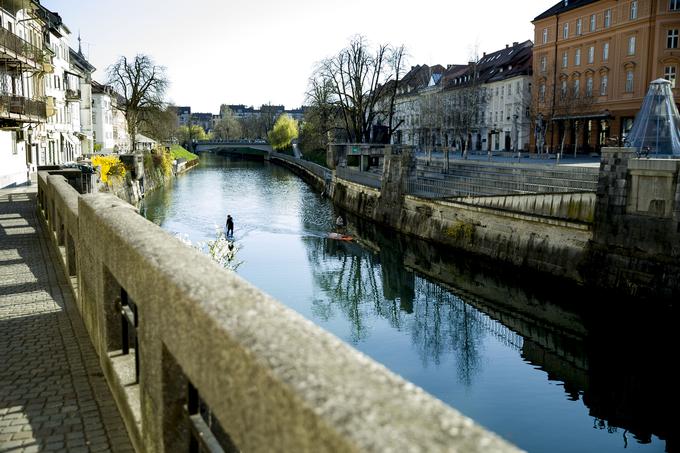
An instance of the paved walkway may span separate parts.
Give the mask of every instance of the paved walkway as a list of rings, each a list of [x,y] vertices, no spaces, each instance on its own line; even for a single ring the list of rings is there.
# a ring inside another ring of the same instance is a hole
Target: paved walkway
[[[36,219],[35,189],[35,185],[28,188],[0,189],[0,452],[61,451],[81,452],[98,451],[132,452],[130,441],[98,363],[98,359],[80,318],[63,274],[55,270],[56,257]]]

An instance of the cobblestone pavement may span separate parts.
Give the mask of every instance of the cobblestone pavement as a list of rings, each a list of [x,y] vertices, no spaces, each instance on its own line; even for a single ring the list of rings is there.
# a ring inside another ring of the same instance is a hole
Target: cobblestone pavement
[[[76,308],[64,276],[54,268],[57,257],[36,219],[35,185],[26,189],[0,190],[0,452],[64,451],[77,452],[100,451],[133,452],[130,441],[100,368],[97,357]]]

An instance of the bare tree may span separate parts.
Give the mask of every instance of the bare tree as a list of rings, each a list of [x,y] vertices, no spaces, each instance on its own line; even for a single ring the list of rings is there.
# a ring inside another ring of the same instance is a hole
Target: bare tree
[[[143,112],[150,109],[162,110],[164,106],[164,98],[166,90],[169,84],[164,67],[156,65],[148,55],[138,54],[131,62],[125,56],[121,56],[117,62],[107,68],[108,83],[122,98],[122,102],[118,103],[117,108],[124,112],[132,145],[133,152],[135,149],[135,137],[143,117]]]
[[[324,149],[331,137],[332,132],[335,128],[337,123],[338,109],[333,100],[334,89],[332,82],[328,79],[319,79],[311,77],[309,81],[309,88],[306,94],[308,108],[305,114],[305,123],[309,123],[318,136],[314,141],[319,143]]]
[[[330,82],[333,89],[333,103],[337,105],[349,140],[357,142],[368,142],[370,138],[371,126],[381,113],[377,107],[391,86],[392,97],[396,94],[396,86],[388,83],[395,80],[394,68],[400,68],[403,63],[403,47],[393,49],[388,44],[379,45],[373,53],[364,37],[356,36],[351,40],[349,45],[335,56],[320,63],[313,77],[320,86]],[[393,113],[394,107],[392,100],[389,111]],[[391,125],[391,115],[388,120]]]
[[[479,76],[478,63],[476,59],[469,63],[469,67],[464,79],[464,83],[452,93],[453,101],[453,109],[451,121],[453,131],[461,148],[466,154],[469,149],[471,133],[480,125],[480,114],[483,114],[487,100],[486,91]]]
[[[431,159],[431,154],[433,149],[439,144],[441,144],[441,134],[444,127],[446,112],[444,100],[441,91],[436,87],[429,87],[421,92],[419,97],[420,111],[420,124],[422,133],[425,137],[424,145],[428,153],[428,163]]]
[[[535,124],[536,143],[539,153],[543,148],[547,143],[554,150],[559,149],[559,154],[564,155],[567,138],[566,125],[569,125],[574,134],[573,153],[575,157],[579,144],[579,137],[583,131],[584,123],[583,115],[590,111],[594,102],[593,93],[588,91],[581,92],[580,88],[573,80],[571,88],[568,80],[565,75],[558,83],[548,83],[542,80],[538,87],[538,94],[532,104],[532,118]],[[559,131],[561,136],[557,145],[553,141],[555,130],[561,123],[562,127]],[[546,139],[546,134],[550,139]]]
[[[400,120],[398,123],[394,124],[395,106],[395,102],[400,81],[405,72],[404,68],[405,66],[406,50],[404,45],[391,49],[390,57],[388,61],[394,78],[391,82],[390,90],[386,93],[387,97],[388,108],[387,115],[388,135],[390,144],[392,142],[391,138],[394,133],[402,124],[404,120]]]
[[[167,142],[171,141],[175,135],[179,126],[176,108],[169,105],[162,109],[153,108],[145,109],[140,113],[140,122],[138,127],[138,131],[156,140]]]

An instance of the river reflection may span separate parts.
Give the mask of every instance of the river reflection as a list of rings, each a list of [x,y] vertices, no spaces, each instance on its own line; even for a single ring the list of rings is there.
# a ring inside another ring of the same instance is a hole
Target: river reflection
[[[494,268],[424,242],[381,229],[348,215],[350,232],[358,239],[353,244],[326,239],[337,212],[300,180],[283,169],[269,164],[206,158],[200,167],[179,178],[172,187],[148,195],[143,211],[147,217],[168,230],[188,236],[194,242],[212,238],[214,225],[223,225],[227,212],[235,216],[237,240],[241,246],[239,274],[314,322],[502,436],[529,451],[674,451],[675,441],[672,409],[677,398],[671,367],[675,353],[673,316],[642,316],[636,305],[616,306],[599,295],[593,296],[555,282],[546,282],[528,274]]]

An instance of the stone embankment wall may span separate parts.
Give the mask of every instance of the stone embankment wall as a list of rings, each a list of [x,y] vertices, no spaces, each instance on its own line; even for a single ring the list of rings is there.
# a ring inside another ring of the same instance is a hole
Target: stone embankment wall
[[[435,200],[403,195],[401,181],[413,169],[407,156],[396,155],[386,157],[383,184],[381,191],[341,179],[334,179],[333,200],[338,206],[362,216],[427,240],[453,247],[509,264],[564,277],[579,282],[583,281],[579,268],[584,263],[586,247],[592,236],[588,219],[592,217],[593,197],[581,194],[529,195],[513,197],[469,197],[453,200]]]
[[[216,436],[242,451],[322,451],[343,452],[368,451],[488,451],[509,452],[518,450],[378,364],[253,287],[233,273],[221,269],[210,258],[189,247],[140,216],[134,207],[109,194],[79,195],[62,177],[39,173],[38,202],[46,230],[58,248],[80,311],[107,379],[137,451],[188,451],[192,428],[201,417],[186,412],[184,408],[196,396],[209,407],[213,426],[219,424],[226,435]],[[122,312],[136,321],[129,327],[130,351],[125,352]]]
[[[598,187],[594,226],[594,236],[589,254],[588,277],[592,284],[607,288],[622,288],[629,294],[654,298],[662,297],[671,300],[680,294],[680,160],[662,159],[638,159],[632,151],[626,149],[612,148],[603,150],[601,175]]]
[[[333,181],[333,200],[340,207],[408,234],[490,258],[497,261],[550,274],[599,289],[614,290],[623,295],[665,299],[672,304],[680,293],[680,160],[636,158],[633,151],[616,148],[604,148],[597,193],[565,193],[452,198],[447,200],[427,199],[403,194],[403,183],[413,172],[407,157],[392,153],[387,148],[382,186],[379,190],[336,177]]]

